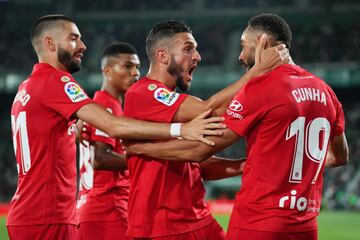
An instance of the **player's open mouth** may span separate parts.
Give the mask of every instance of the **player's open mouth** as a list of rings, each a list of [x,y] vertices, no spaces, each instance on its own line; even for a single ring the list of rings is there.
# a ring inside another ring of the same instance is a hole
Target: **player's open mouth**
[[[190,81],[192,79],[192,75],[195,70],[197,66],[195,63],[194,65],[190,66],[189,71],[188,69],[188,74],[190,78]]]

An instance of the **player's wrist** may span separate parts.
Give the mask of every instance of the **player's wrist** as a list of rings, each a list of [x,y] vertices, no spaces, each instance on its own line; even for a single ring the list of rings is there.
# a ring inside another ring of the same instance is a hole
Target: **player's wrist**
[[[176,138],[181,137],[181,128],[182,124],[180,123],[172,123],[170,126],[170,135],[172,138]]]

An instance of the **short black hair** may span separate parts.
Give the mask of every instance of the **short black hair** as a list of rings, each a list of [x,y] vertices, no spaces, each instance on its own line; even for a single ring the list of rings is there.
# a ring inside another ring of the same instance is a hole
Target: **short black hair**
[[[273,36],[276,40],[281,42],[285,44],[287,48],[290,48],[290,46],[292,38],[292,33],[290,28],[287,22],[281,17],[275,14],[267,13],[263,13],[258,15],[251,18],[248,22],[248,27],[249,25],[252,29],[264,31],[264,32]]]
[[[190,27],[186,25],[183,21],[177,20],[167,20],[169,21],[162,22],[155,25],[150,31],[146,39],[146,50],[148,57],[150,61],[153,59],[154,53],[154,48],[158,42],[166,38],[170,38],[174,36],[175,34],[180,33],[192,33]]]
[[[113,42],[105,47],[102,52],[101,57],[101,68],[105,67],[107,65],[113,63],[112,58],[114,58],[118,57],[118,54],[137,54],[137,52],[134,46],[129,43],[125,42]]]
[[[101,59],[103,59],[106,57],[116,57],[117,55],[122,53],[127,54],[137,54],[137,52],[134,46],[129,43],[125,42],[115,42],[108,45],[104,48],[102,52]]]
[[[35,46],[36,44],[35,42],[37,37],[41,35],[44,31],[53,27],[54,27],[54,23],[60,20],[68,21],[74,23],[73,19],[68,16],[60,14],[53,14],[49,15],[46,15],[41,17],[37,19],[32,28],[30,36],[31,42],[35,50]]]

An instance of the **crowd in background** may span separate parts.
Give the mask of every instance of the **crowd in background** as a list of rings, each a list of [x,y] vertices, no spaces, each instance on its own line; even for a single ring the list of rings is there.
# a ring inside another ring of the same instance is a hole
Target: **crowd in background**
[[[88,50],[84,58],[84,69],[90,72],[96,72],[99,68],[97,58],[103,46],[112,41],[121,39],[130,42],[138,49],[141,62],[147,64],[147,59],[144,45],[146,36],[152,25],[160,20],[156,19],[132,21],[131,15],[128,20],[120,18],[112,20],[106,20],[107,15],[122,17],[121,14],[127,11],[147,14],[151,11],[162,10],[174,11],[178,10],[192,12],[183,18],[193,28],[193,33],[199,44],[198,49],[202,56],[202,65],[209,66],[222,66],[229,63],[229,57],[233,58],[232,51],[239,51],[239,45],[237,49],[230,48],[240,40],[241,31],[246,24],[246,18],[236,17],[232,14],[227,13],[227,8],[235,11],[247,7],[246,9],[255,9],[260,6],[275,8],[280,5],[293,31],[293,39],[291,50],[295,62],[302,63],[359,62],[360,50],[360,21],[346,21],[346,12],[342,11],[338,12],[324,11],[318,14],[309,12],[309,16],[303,12],[295,13],[301,4],[313,7],[340,9],[337,4],[342,2],[355,3],[357,1],[326,1],[326,5],[320,0],[314,2],[291,0],[293,1],[237,1],[231,0],[223,1],[195,0],[181,1],[177,0],[163,1],[158,0],[154,1],[114,1],[106,0],[101,2],[97,1],[64,1],[64,6],[68,2],[69,7],[75,12],[80,11],[81,15],[76,14],[72,15],[77,22]],[[42,8],[31,5],[21,10],[17,10],[19,15],[10,14],[11,6],[7,12],[5,2],[0,2],[0,12],[2,16],[0,23],[0,35],[4,36],[0,48],[0,55],[5,56],[0,61],[0,72],[10,71],[14,72],[23,71],[27,72],[36,59],[35,55],[28,40],[32,21],[44,12]],[[192,14],[196,15],[213,8],[224,12],[222,16],[217,15],[213,17],[195,18]],[[81,17],[88,11],[91,17],[85,18]],[[95,11],[104,11],[101,18]],[[43,1],[51,6],[52,0]],[[26,14],[30,11],[33,10],[34,14]],[[294,14],[289,13],[293,8]]]
[[[294,57],[295,62],[304,63],[316,63],[321,62],[325,63],[334,62],[348,62],[359,61],[360,51],[360,22],[345,28],[341,25],[323,24],[315,25],[310,27],[299,25],[292,26],[293,32],[293,40],[291,48],[291,52]],[[149,25],[138,23],[121,25],[117,23],[109,22],[107,24],[97,27],[93,27],[89,25],[80,26],[80,30],[87,48],[84,59],[84,69],[90,72],[98,71],[99,67],[98,63],[97,54],[91,54],[94,52],[99,52],[102,46],[109,42],[120,39],[124,39],[135,45],[139,51],[139,56],[142,63],[148,63],[144,45],[147,32],[149,31]],[[228,47],[234,40],[229,36],[233,36],[239,40],[242,32],[238,32],[241,26],[224,26],[221,22],[209,24],[198,22],[191,25],[195,37],[199,45],[198,48],[202,56],[202,60],[201,65],[210,66],[222,66],[228,62],[226,58],[232,55]],[[6,41],[0,45],[0,56],[6,56],[6,62],[4,58],[0,62],[0,72],[9,71],[16,72],[20,69],[28,69],[32,62],[36,61],[35,55],[30,45],[29,41],[18,41],[18,39],[29,39],[28,29],[19,29],[19,26],[14,25],[6,28],[0,28],[0,36],[9,36],[1,41]],[[240,46],[235,50],[239,52]],[[305,49],[313,49],[309,52]]]

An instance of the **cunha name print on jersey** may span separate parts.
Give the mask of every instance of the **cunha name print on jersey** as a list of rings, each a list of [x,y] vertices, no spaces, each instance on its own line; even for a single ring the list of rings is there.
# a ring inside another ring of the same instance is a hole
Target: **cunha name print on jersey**
[[[292,94],[296,102],[298,103],[306,101],[316,101],[321,103],[325,105],[326,106],[327,105],[326,96],[324,92],[316,88],[299,88],[292,90]]]

